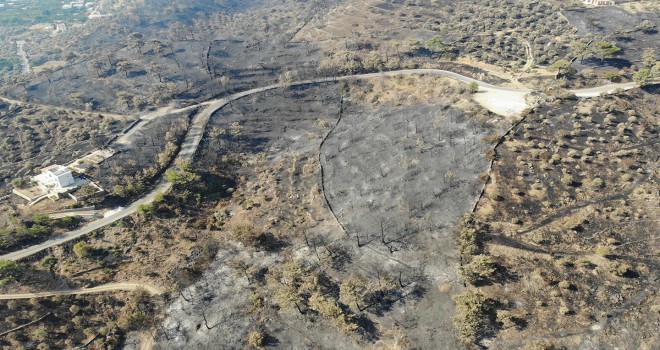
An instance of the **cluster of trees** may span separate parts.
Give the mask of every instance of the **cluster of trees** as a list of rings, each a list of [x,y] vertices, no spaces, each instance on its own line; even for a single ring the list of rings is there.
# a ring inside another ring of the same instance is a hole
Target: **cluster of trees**
[[[10,281],[18,279],[25,271],[25,266],[22,264],[14,261],[8,260],[0,260],[0,286]]]
[[[353,315],[347,308],[341,306],[337,300],[333,298],[328,288],[321,281],[323,277],[296,261],[290,261],[275,266],[269,270],[267,277],[267,288],[273,292],[275,302],[284,310],[293,311],[297,310],[301,314],[311,311],[315,312],[334,322],[340,330],[350,333],[358,328]]]
[[[462,293],[454,296],[452,298],[456,304],[456,309],[453,320],[458,333],[459,339],[465,343],[471,343],[476,344],[487,330],[494,328],[493,316],[497,303],[492,299],[485,297],[483,294],[469,290],[467,290]]]
[[[451,9],[449,16],[445,21],[430,22],[425,25],[428,29],[459,35],[458,42],[463,52],[472,55],[485,62],[519,68],[524,64],[526,57],[525,41],[530,43],[538,54],[534,60],[540,65],[554,60],[562,55],[571,39],[569,25],[560,17],[558,6],[545,3],[514,3],[503,1],[471,1]]]
[[[642,53],[641,68],[634,74],[633,79],[637,82],[643,85],[654,82],[660,80],[660,61],[658,61],[655,50],[654,48],[648,48]]]
[[[571,50],[566,57],[558,60],[551,64],[549,68],[557,69],[557,76],[569,73],[574,71],[570,64],[578,57],[582,63],[585,57],[596,56],[603,62],[608,58],[614,58],[618,56],[622,53],[622,49],[615,43],[607,40],[595,41],[592,38],[588,37],[582,40],[576,40],[571,45]],[[648,48],[643,51],[637,72],[633,75],[633,79],[637,82],[644,84],[652,82],[656,80],[660,77],[660,65],[657,59],[654,48]],[[618,75],[614,75],[610,78],[616,78]],[[590,44],[584,40],[589,40]]]
[[[165,177],[167,181],[176,184],[183,185],[199,180],[200,176],[197,174],[195,172],[190,161],[182,161],[177,163],[177,168],[179,169],[170,168],[165,171]]]
[[[467,343],[476,343],[487,333],[496,329],[504,323],[508,323],[504,326],[514,325],[516,320],[508,313],[502,313],[504,306],[496,300],[487,297],[469,288],[453,297],[456,304],[456,311],[454,317],[454,324],[459,333],[460,339]],[[484,234],[489,229],[487,225],[478,221],[471,214],[464,217],[459,229],[459,233],[457,242],[461,258],[461,266],[459,270],[464,281],[476,286],[488,283],[495,277],[497,272],[500,267],[493,258],[485,252],[483,244]],[[502,317],[496,317],[501,313]]]
[[[48,215],[41,213],[36,213],[31,220],[23,222],[15,222],[12,227],[8,227],[0,229],[0,252],[7,252],[35,240],[40,240],[51,235],[57,229],[64,229],[69,230],[74,228],[78,225],[79,221],[76,217],[69,216],[58,219],[50,219]]]
[[[156,155],[155,164],[138,171],[120,166],[114,169],[117,175],[110,177],[110,181],[115,184],[112,185],[113,193],[120,197],[126,198],[139,195],[146,189],[148,185],[168,167],[177,153],[179,149],[178,143],[180,143],[185,133],[184,132],[187,128],[188,122],[186,118],[186,123],[173,125],[165,136],[166,143],[164,149]],[[184,177],[188,176],[187,172],[180,173],[170,169],[166,169],[165,174],[166,178],[172,182],[182,181]],[[133,176],[125,174],[127,170],[131,170],[136,171]],[[123,177],[119,178],[120,174]]]
[[[463,220],[459,230],[458,245],[462,263],[460,269],[463,280],[471,284],[476,285],[489,282],[495,275],[497,271],[497,265],[493,258],[485,253],[482,242],[483,238],[483,232],[488,232],[488,226],[475,220],[472,215],[466,215]]]
[[[48,236],[53,232],[52,228],[44,223],[37,223],[33,222],[31,223],[22,223],[14,228],[6,228],[0,229],[0,251],[7,252],[11,250],[35,239],[40,239]]]

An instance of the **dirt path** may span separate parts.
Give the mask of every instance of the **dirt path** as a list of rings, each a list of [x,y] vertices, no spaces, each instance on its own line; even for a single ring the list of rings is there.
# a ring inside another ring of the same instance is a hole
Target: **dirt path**
[[[533,53],[532,47],[528,40],[524,39],[523,38],[523,42],[526,48],[527,59],[526,64],[525,64],[517,78],[519,78],[526,72],[534,66],[535,60]]]
[[[153,295],[158,295],[163,294],[163,291],[156,287],[149,285],[137,283],[112,283],[94,287],[69,290],[53,291],[30,293],[8,294],[0,294],[0,300],[26,299],[57,296],[74,295],[78,295],[114,291],[134,291],[139,289],[143,289]]]
[[[123,120],[134,117],[128,115],[116,114],[112,113],[108,113],[101,111],[91,111],[81,110],[64,107],[53,105],[43,104],[39,104],[28,102],[21,101],[0,96],[0,101],[5,103],[12,104],[19,106],[34,106],[43,108],[48,109],[53,109],[60,110],[64,111],[68,113],[87,114],[100,114],[104,116],[110,117]]]
[[[17,54],[20,58],[21,60],[22,72],[24,74],[28,74],[31,72],[31,68],[27,56],[26,52],[24,50],[25,41],[20,40],[22,41],[16,41],[17,49]]]
[[[574,94],[578,97],[597,97],[603,94],[611,94],[620,89],[625,91],[631,89],[636,88],[640,86],[637,82],[631,82],[629,83],[610,84],[606,85],[592,88],[577,89],[568,91]]]

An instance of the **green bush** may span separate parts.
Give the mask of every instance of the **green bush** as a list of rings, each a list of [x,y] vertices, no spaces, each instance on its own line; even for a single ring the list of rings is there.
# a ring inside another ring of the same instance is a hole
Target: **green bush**
[[[16,178],[11,181],[11,183],[14,188],[18,188],[20,189],[29,187],[31,184],[31,182],[29,178],[25,177],[20,177],[22,178]]]
[[[452,298],[456,304],[456,312],[453,318],[454,327],[459,331],[459,337],[463,342],[470,343],[476,343],[480,338],[484,331],[492,322],[492,317],[495,301],[486,297],[481,294],[466,289],[463,293],[455,295]]]
[[[0,260],[0,285],[12,280],[19,278],[24,271],[24,266],[21,264],[14,261],[8,260]]]
[[[461,266],[460,270],[461,274],[465,281],[474,285],[475,284],[485,281],[492,277],[496,271],[496,265],[491,256],[481,254],[473,256],[471,261],[465,265]]]
[[[93,249],[93,248],[86,243],[81,241],[77,243],[73,246],[73,250],[76,255],[80,258],[87,258],[91,257]]]
[[[154,215],[153,214],[155,210],[153,205],[151,204],[139,204],[137,208],[138,213],[139,213],[146,216]]]
[[[50,219],[48,215],[43,213],[37,213],[33,215],[33,222],[36,224],[40,225],[44,225],[48,223]]]
[[[479,234],[480,231],[487,231],[488,227],[480,222],[476,221],[472,215],[466,215],[463,219],[460,229],[458,240],[458,244],[459,250],[463,259],[470,259],[474,255],[480,254],[482,250]]]
[[[41,262],[41,264],[43,267],[52,268],[57,264],[58,260],[56,257],[52,256],[46,256]]]
[[[651,69],[645,68],[643,68],[636,72],[633,76],[633,80],[641,85],[644,85],[650,82],[652,79]]]

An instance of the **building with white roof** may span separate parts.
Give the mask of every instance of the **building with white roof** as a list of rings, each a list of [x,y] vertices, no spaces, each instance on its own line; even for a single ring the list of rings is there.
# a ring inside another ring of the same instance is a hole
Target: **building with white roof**
[[[75,181],[72,172],[66,167],[59,165],[52,165],[42,169],[42,175],[37,177],[39,183],[49,188],[63,188],[71,186],[75,184]]]
[[[611,0],[582,0],[582,3],[589,5],[596,6],[610,6],[615,5],[615,1]]]

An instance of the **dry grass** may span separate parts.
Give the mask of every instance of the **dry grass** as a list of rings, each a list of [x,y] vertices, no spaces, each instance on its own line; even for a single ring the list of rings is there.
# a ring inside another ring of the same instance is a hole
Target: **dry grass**
[[[462,99],[468,94],[465,85],[454,80],[442,77],[426,76],[400,76],[398,77],[387,77],[371,79],[349,85],[349,90],[350,98],[358,101],[362,101],[373,106],[385,105],[408,106],[420,104],[426,104],[443,103],[448,104],[457,102]],[[463,102],[463,106],[469,106],[469,103]]]

